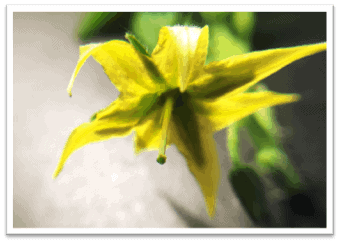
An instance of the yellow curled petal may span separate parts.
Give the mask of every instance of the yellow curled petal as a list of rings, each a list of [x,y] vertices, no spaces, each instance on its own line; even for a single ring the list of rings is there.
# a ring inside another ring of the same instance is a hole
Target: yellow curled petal
[[[71,79],[67,90],[71,97],[71,91],[75,79],[79,71],[89,56],[93,56],[96,61],[101,65],[111,81],[115,85],[119,91],[132,94],[157,92],[157,86],[154,79],[154,70],[149,70],[151,60],[147,57],[141,58],[138,52],[134,49],[132,45],[123,41],[114,40],[101,44],[93,44],[82,46],[80,48],[80,56],[78,62]]]
[[[197,80],[189,85],[187,90],[194,97],[214,98],[225,95],[227,93],[231,96],[245,91],[252,86],[262,80],[286,66],[295,61],[300,59],[326,50],[326,43],[322,43],[320,44],[306,45],[302,46],[261,51],[231,57],[221,61],[211,63],[204,67],[204,71]]]
[[[78,62],[74,71],[72,75],[71,79],[67,88],[67,92],[69,93],[69,96],[72,96],[72,91],[71,93],[74,83],[75,79],[79,72],[81,68],[84,64],[91,54],[92,50],[101,45],[99,44],[91,44],[84,46],[80,46],[80,54]]]
[[[193,104],[198,115],[206,117],[210,122],[210,124],[213,130],[216,131],[220,130],[239,120],[263,108],[294,102],[299,99],[299,95],[293,94],[279,94],[272,92],[259,92],[255,93],[243,93],[232,96],[231,97],[227,94],[224,96],[217,99],[194,99]]]

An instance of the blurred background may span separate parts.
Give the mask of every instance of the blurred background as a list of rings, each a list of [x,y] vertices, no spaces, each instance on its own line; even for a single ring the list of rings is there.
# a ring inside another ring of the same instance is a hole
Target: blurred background
[[[206,214],[203,196],[183,157],[173,145],[167,152],[168,162],[163,166],[156,162],[158,151],[145,152],[137,156],[133,155],[133,135],[87,146],[76,152],[69,158],[63,171],[55,181],[51,178],[68,136],[75,127],[87,121],[94,112],[110,104],[119,94],[99,65],[92,58],[88,59],[78,76],[73,89],[73,97],[69,99],[66,89],[78,59],[80,45],[117,39],[123,39],[126,32],[134,34],[151,53],[156,44],[159,30],[162,26],[180,24],[200,26],[209,25],[210,37],[207,63],[250,51],[317,43],[326,41],[326,13],[292,13],[143,13],[31,13],[17,12],[14,16],[14,132],[14,170],[13,227],[21,228],[50,227],[56,228],[87,227],[246,227],[326,227],[326,53],[324,52],[297,61],[261,82],[269,89],[283,93],[299,93],[303,98],[297,103],[275,107],[275,115],[282,132],[281,141],[282,147],[299,177],[303,186],[294,192],[282,195],[274,188],[262,188],[272,200],[264,202],[268,216],[266,224],[255,220],[246,204],[240,199],[234,184],[230,183],[231,160],[227,147],[227,131],[223,130],[215,134],[222,171],[216,217],[212,220]],[[242,156],[246,163],[253,161],[254,152],[247,134],[240,133]]]

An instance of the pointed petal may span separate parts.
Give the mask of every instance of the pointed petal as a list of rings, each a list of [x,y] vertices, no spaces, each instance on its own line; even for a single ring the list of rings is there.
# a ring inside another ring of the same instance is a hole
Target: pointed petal
[[[78,62],[76,67],[73,73],[69,84],[67,90],[67,91],[71,97],[72,95],[71,89],[72,90],[75,79],[79,72],[81,68],[84,64],[87,59],[91,54],[91,51],[100,45],[101,44],[90,44],[85,46],[80,46],[80,54]]]
[[[225,95],[227,93],[231,96],[245,91],[250,87],[286,66],[295,61],[322,51],[326,50],[326,43],[320,43],[322,44],[307,45],[290,48],[277,49],[255,52],[243,55],[233,56],[224,60],[210,63],[209,65],[205,66],[204,71],[196,81],[190,84],[187,90],[192,96],[197,97],[214,98]]]
[[[119,98],[114,101],[107,107],[94,114],[92,117],[94,117],[99,120],[99,119],[103,119],[113,117],[117,119],[116,123],[122,123],[120,124],[129,123],[134,120],[134,121],[138,122],[142,117],[146,115],[148,111],[152,109],[153,106],[157,100],[158,95],[152,93],[140,95],[136,95],[136,96],[123,93],[124,94],[120,94]]]
[[[186,27],[188,26],[180,27],[169,27],[170,33],[177,47],[177,55],[179,67],[178,68],[179,71],[177,87],[179,87],[181,92],[185,91],[189,81],[191,73],[194,71],[199,71],[203,68],[205,61],[207,52],[208,42],[208,27],[206,26],[204,30],[199,28],[193,27]]]
[[[159,33],[159,36],[157,44],[151,55],[153,61],[159,68],[164,77],[169,85],[174,88],[177,87],[178,80],[177,82],[179,72],[178,67],[179,66],[177,48],[171,36],[169,29],[166,27],[162,27]]]
[[[187,27],[177,26],[175,27],[164,27],[160,30],[158,43],[152,54],[152,59],[160,69],[170,86],[175,87],[179,87],[182,93],[187,88],[188,83],[198,75],[200,70],[202,69],[206,59],[208,43],[208,28],[207,26],[202,29],[195,27]]]
[[[69,137],[65,146],[57,167],[53,175],[53,178],[56,178],[63,168],[66,161],[71,154],[82,147],[88,144],[107,140],[113,137],[119,137],[126,136],[130,134],[133,128],[133,124],[125,124],[125,126],[119,125],[116,124],[116,119],[112,118],[108,118],[102,120],[85,123],[74,129]]]
[[[220,130],[241,119],[263,108],[294,102],[298,100],[299,96],[295,94],[279,94],[272,92],[259,92],[255,93],[243,93],[232,96],[231,97],[227,94],[217,99],[194,99],[193,104],[198,115],[207,117],[209,120],[213,130],[216,131]]]
[[[55,178],[61,171],[68,157],[75,151],[88,144],[107,140],[111,138],[125,136],[129,135],[136,124],[142,119],[144,115],[148,113],[157,99],[156,95],[152,94],[148,94],[143,96],[130,97],[124,96],[117,99],[106,108],[93,115],[90,123],[84,123],[74,130],[69,137],[64,149],[57,168],[53,176]]]
[[[71,96],[71,91],[75,79],[80,69],[90,55],[92,55],[97,62],[101,65],[111,81],[117,88],[121,92],[136,94],[137,93],[157,92],[158,85],[157,87],[153,78],[154,74],[154,70],[149,70],[150,64],[152,62],[150,58],[146,56],[142,59],[137,50],[135,50],[131,44],[121,41],[114,40],[101,44],[93,44],[82,46],[80,48],[80,56],[76,67],[67,90]]]
[[[169,142],[175,144],[186,160],[189,168],[198,182],[204,197],[208,214],[212,217],[214,216],[215,212],[220,175],[220,167],[216,147],[215,141],[213,137],[213,132],[210,130],[209,121],[202,117],[196,116],[191,105],[191,100],[189,99],[183,103],[190,105],[174,108],[173,115],[169,130]]]

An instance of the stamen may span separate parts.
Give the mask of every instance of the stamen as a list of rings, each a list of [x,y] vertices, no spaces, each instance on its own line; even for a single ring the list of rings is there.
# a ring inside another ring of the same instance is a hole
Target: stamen
[[[174,102],[174,97],[168,97],[165,103],[163,116],[162,121],[162,139],[160,143],[159,152],[159,154],[157,160],[158,163],[163,164],[166,162],[166,157],[165,153],[167,142],[167,133],[170,120]]]

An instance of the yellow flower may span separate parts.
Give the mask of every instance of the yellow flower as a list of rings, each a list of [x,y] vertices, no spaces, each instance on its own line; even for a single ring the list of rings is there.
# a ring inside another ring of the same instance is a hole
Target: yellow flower
[[[91,44],[80,47],[80,57],[70,82],[68,89],[70,95],[74,80],[83,64],[90,55],[101,65],[111,81],[120,92],[120,97],[104,109],[92,116],[91,121],[81,125],[74,130],[69,137],[53,177],[57,177],[69,156],[78,149],[90,143],[102,141],[115,137],[126,136],[135,130],[135,152],[139,154],[143,150],[160,150],[157,162],[164,163],[166,159],[165,152],[167,146],[175,144],[186,160],[189,168],[198,182],[205,199],[208,214],[213,217],[215,211],[220,174],[220,168],[213,133],[263,108],[291,102],[298,100],[298,95],[269,92],[245,93],[247,89],[287,65],[299,59],[326,50],[326,43],[296,47],[255,52],[243,55],[233,56],[227,59],[205,65],[208,43],[208,26],[202,28],[179,26],[173,27],[163,27],[160,31],[157,45],[151,55],[135,49],[133,45],[123,41],[115,40],[101,44]]]

